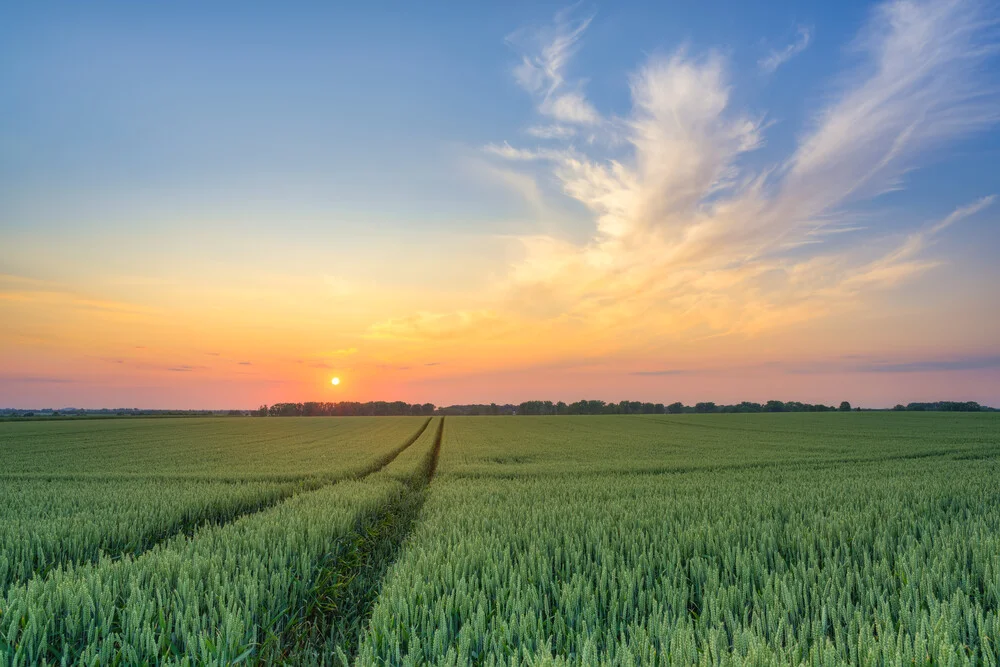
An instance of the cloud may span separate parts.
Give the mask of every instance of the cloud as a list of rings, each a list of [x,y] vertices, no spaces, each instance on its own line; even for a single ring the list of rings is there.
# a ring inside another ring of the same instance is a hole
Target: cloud
[[[537,215],[542,216],[551,214],[544,195],[533,175],[505,167],[495,165],[486,160],[476,159],[467,159],[466,163],[468,168],[466,173],[475,176],[480,176],[484,182],[499,186],[519,196]],[[505,146],[486,146],[486,152],[509,160],[534,159],[534,156],[519,156],[517,151],[506,144]]]
[[[814,126],[785,166],[788,172],[783,184],[785,205],[801,216],[814,215],[829,208],[872,197],[901,187],[901,177],[914,166],[914,160],[944,143],[982,129],[1000,119],[995,81],[989,80],[987,62],[996,52],[996,42],[975,1],[937,0],[921,2],[900,1],[879,5],[855,46],[864,60],[861,70],[849,73],[838,97],[815,117]]]
[[[508,328],[493,311],[486,310],[477,311],[460,311],[452,313],[442,313],[420,312],[407,317],[389,319],[372,325],[369,329],[367,337],[372,339],[391,340],[422,340],[431,339],[438,340],[459,338],[473,334],[498,336]]]
[[[765,57],[758,61],[758,66],[764,73],[772,73],[785,63],[795,56],[804,51],[809,45],[812,33],[811,29],[805,26],[799,26],[797,30],[797,35],[795,41],[780,50],[773,50]]]
[[[533,126],[526,129],[526,133],[537,138],[544,139],[567,139],[576,135],[576,130],[571,126],[559,124],[551,124],[549,125]]]
[[[247,361],[242,361],[238,362],[238,365],[245,366],[251,366],[252,364],[251,362]]]
[[[762,117],[733,109],[727,60],[717,52],[650,57],[629,79],[632,111],[612,123],[592,127],[607,136],[586,146],[516,147],[507,142],[486,147],[488,154],[534,169],[547,167],[562,193],[589,209],[594,232],[584,244],[544,235],[521,236],[522,257],[510,267],[503,319],[525,326],[544,320],[549,331],[561,328],[569,335],[586,333],[613,349],[658,338],[692,340],[739,333],[748,336],[858,307],[869,293],[899,285],[940,264],[925,254],[933,239],[958,220],[981,211],[993,201],[990,196],[960,208],[937,223],[921,228],[912,221],[894,220],[894,227],[917,228],[899,239],[882,228],[884,218],[858,207],[893,189],[937,147],[986,127],[1000,115],[994,77],[986,64],[996,50],[996,41],[975,2],[899,0],[876,7],[855,46],[862,63],[847,73],[785,159],[751,171],[743,157],[763,145],[767,126]],[[557,20],[549,46],[522,60],[517,80],[546,104],[566,88],[565,67],[590,19],[577,21]],[[848,229],[852,234],[830,250],[830,237]]]
[[[67,289],[56,286],[46,287],[35,289],[31,286],[18,289],[4,289],[4,281],[0,279],[0,302],[17,303],[32,306],[36,305],[48,307],[70,309],[105,315],[124,316],[144,316],[158,313],[158,310],[146,306],[129,303],[90,298],[75,293]]]
[[[531,149],[515,148],[505,141],[501,144],[488,144],[484,147],[484,151],[488,154],[511,161],[521,161],[526,162],[535,161],[550,160],[557,161],[562,160],[572,155],[571,151],[567,149],[556,150],[546,149]]]
[[[988,354],[941,358],[890,360],[881,359],[873,360],[865,356],[851,355],[843,356],[841,361],[784,364],[777,361],[773,366],[784,367],[785,372],[792,374],[829,374],[852,373],[915,373],[972,371],[1000,369],[1000,355]]]
[[[903,362],[890,362],[866,364],[858,367],[857,371],[869,373],[898,373],[931,372],[965,371],[974,370],[1000,369],[1000,354],[991,356],[976,356],[943,360],[922,360]]]
[[[601,119],[596,110],[579,92],[570,92],[557,95],[549,96],[539,105],[539,111],[545,114],[564,122],[585,125],[592,125],[598,123]]]
[[[894,250],[882,257],[856,270],[842,282],[840,288],[854,292],[859,288],[873,284],[894,284],[910,276],[937,265],[937,261],[917,259],[920,254],[937,234],[958,221],[976,214],[991,206],[995,200],[995,196],[991,195],[980,199],[972,204],[958,208],[940,221],[910,235]]]
[[[593,15],[574,16],[574,8],[569,8],[556,14],[552,25],[540,27],[526,27],[508,35],[506,42],[520,54],[520,61],[513,71],[514,77],[519,86],[536,97],[539,113],[550,117],[561,123],[583,125],[595,125],[602,121],[599,113],[581,92],[582,82],[567,82],[565,71],[569,61],[578,48],[578,42],[593,19]]]

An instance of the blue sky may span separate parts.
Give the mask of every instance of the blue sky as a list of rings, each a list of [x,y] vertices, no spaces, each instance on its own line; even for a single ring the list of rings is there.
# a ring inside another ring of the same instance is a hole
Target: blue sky
[[[195,209],[257,217],[241,200],[279,211],[299,209],[303,217],[336,218],[410,228],[414,225],[444,226],[517,216],[517,204],[482,183],[454,187],[461,155],[490,142],[521,139],[534,108],[509,75],[517,55],[504,39],[522,26],[545,25],[566,5],[526,3],[501,7],[396,4],[376,11],[314,2],[290,10],[263,3],[159,6],[116,3],[76,5],[7,7],[0,31],[5,115],[3,174],[6,225],[78,226],[81,212],[106,224],[135,218],[136,208],[129,198],[141,194],[146,214],[168,218]],[[852,57],[845,50],[871,8],[863,3],[812,6],[786,2],[753,7],[746,3],[719,3],[707,8],[686,3],[578,4],[576,12],[595,17],[569,71],[586,80],[587,93],[604,114],[626,114],[630,105],[627,77],[647,56],[686,47],[693,54],[715,49],[729,57],[734,105],[765,114],[770,122],[767,145],[751,159],[764,163],[786,152]],[[944,179],[962,194],[982,181],[983,164],[966,156],[922,174],[928,184]],[[760,72],[757,61],[794,43],[803,28],[809,31],[809,46],[772,73]],[[67,195],[39,206],[54,186]]]
[[[733,355],[751,345],[779,357],[785,336],[810,337],[824,360],[858,352],[901,367],[971,372],[966,358],[985,359],[976,395],[1000,401],[993,337],[1000,332],[992,286],[1000,279],[998,217],[991,196],[1000,191],[996,6],[982,1],[869,3],[401,3],[349,7],[326,3],[21,4],[0,7],[0,234],[0,274],[92,300],[152,306],[194,322],[248,285],[321,284],[365,303],[319,303],[318,312],[297,313],[341,349],[358,349],[358,369],[404,365],[419,330],[437,340],[443,322],[462,322],[453,372],[390,385],[403,393],[454,383],[456,397],[470,377],[511,370],[469,361],[497,351],[489,335],[500,321],[543,337],[580,336],[552,358],[522,352],[515,337],[508,342],[523,373],[556,362],[634,378],[643,368]],[[23,359],[59,348],[40,325],[13,333]],[[899,346],[865,333],[881,315],[892,319]],[[52,313],[9,311],[9,321],[50,321]],[[609,326],[640,344],[612,344],[602,333]],[[852,343],[838,334],[837,318],[855,322]],[[269,312],[282,309],[266,299],[254,307]],[[286,357],[260,349],[279,366]]]
[[[406,227],[462,224],[470,218],[491,220],[516,215],[516,205],[488,187],[454,187],[461,154],[497,140],[518,141],[533,113],[531,100],[519,92],[509,73],[517,57],[505,38],[520,27],[547,24],[565,4],[532,2],[501,7],[394,4],[378,10],[306,3],[291,11],[263,3],[158,6],[113,3],[7,6],[0,32],[4,122],[4,225],[77,225],[83,212],[106,223],[134,218],[136,209],[123,190],[150,193],[143,206],[164,217],[193,208],[254,216],[234,200],[256,200],[265,208],[299,207],[303,215]],[[640,3],[578,4],[575,13],[595,17],[569,71],[586,80],[587,94],[604,114],[626,114],[630,103],[626,76],[651,54],[670,53],[683,46],[693,55],[716,49],[728,57],[734,105],[765,115],[769,122],[767,144],[751,158],[763,164],[786,152],[836,85],[838,76],[853,59],[849,47],[872,7],[866,3],[814,4],[778,2],[753,7],[751,3]],[[990,161],[1000,155],[1000,141],[993,132],[950,148],[915,176],[907,200],[935,210],[935,188],[948,187],[959,199],[991,186]],[[808,46],[771,73],[760,71],[759,60],[796,42],[802,29],[809,32]],[[68,196],[38,206],[55,185]],[[484,213],[484,198],[497,211]],[[262,183],[270,195],[259,202]]]

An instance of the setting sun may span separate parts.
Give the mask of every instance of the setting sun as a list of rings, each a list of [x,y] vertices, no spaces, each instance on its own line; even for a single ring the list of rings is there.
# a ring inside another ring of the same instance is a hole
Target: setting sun
[[[340,383],[340,378],[338,377],[333,377],[331,380],[331,384],[334,385],[339,385]]]

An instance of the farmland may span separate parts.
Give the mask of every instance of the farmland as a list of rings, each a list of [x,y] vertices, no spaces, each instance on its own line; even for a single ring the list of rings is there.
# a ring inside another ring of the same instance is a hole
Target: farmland
[[[0,658],[11,664],[259,663],[391,665],[607,664],[999,664],[1000,647],[1000,418],[995,414],[892,413],[531,417],[152,419],[0,423]]]

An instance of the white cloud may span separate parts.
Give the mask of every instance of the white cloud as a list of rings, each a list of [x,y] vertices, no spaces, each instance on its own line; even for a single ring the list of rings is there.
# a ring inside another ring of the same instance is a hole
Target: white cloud
[[[516,161],[559,160],[570,154],[569,150],[537,149],[526,149],[513,147],[507,141],[502,144],[489,144],[484,147],[484,152],[507,160]]]
[[[594,107],[577,91],[548,96],[538,108],[541,112],[563,122],[584,125],[593,125],[600,122],[600,116]]]
[[[767,73],[772,73],[785,63],[795,56],[802,52],[809,46],[811,39],[811,29],[805,26],[799,26],[797,32],[796,40],[782,49],[778,50],[773,50],[765,57],[758,61],[758,65],[761,70]]]
[[[733,109],[725,58],[713,52],[698,58],[681,51],[668,58],[653,57],[629,79],[633,106],[627,117],[591,126],[599,141],[560,148],[518,148],[506,143],[486,150],[508,160],[548,163],[563,192],[593,212],[594,235],[583,245],[545,236],[523,237],[524,258],[510,269],[508,309],[526,318],[542,318],[574,328],[615,331],[616,341],[648,340],[650,336],[693,337],[739,332],[750,334],[855,306],[871,291],[893,287],[940,264],[925,255],[933,237],[961,218],[977,213],[994,201],[988,197],[893,245],[890,239],[907,221],[895,219],[892,233],[879,227],[885,218],[851,209],[901,185],[903,174],[919,166],[928,151],[998,120],[1000,105],[986,61],[996,53],[996,42],[976,3],[956,0],[895,1],[877,7],[859,42],[863,64],[845,74],[840,87],[787,158],[770,168],[749,170],[742,157],[762,144],[764,127],[760,119]],[[540,70],[549,101],[564,84],[562,70],[585,24],[569,32]],[[612,156],[600,152],[602,145],[623,147]]]
[[[601,121],[600,115],[580,90],[582,82],[567,83],[565,69],[570,59],[577,50],[580,38],[593,18],[592,14],[581,18],[573,16],[573,7],[558,13],[552,26],[526,28],[516,31],[507,37],[507,43],[521,53],[521,61],[514,69],[515,80],[525,90],[538,98],[538,112],[566,124],[595,125]]]
[[[974,1],[941,0],[917,3],[902,0],[879,6],[859,45],[866,57],[866,73],[845,86],[839,97],[818,115],[814,130],[803,140],[788,165],[789,172],[784,185],[791,199],[799,200],[808,213],[874,196],[900,187],[902,175],[913,166],[914,160],[936,146],[983,128],[1000,119],[996,87],[984,75],[983,66],[988,55],[996,54],[996,44],[986,43],[985,24]]]
[[[552,124],[548,125],[533,126],[526,129],[526,133],[540,139],[568,139],[576,135],[576,131],[572,126],[557,124]]]

